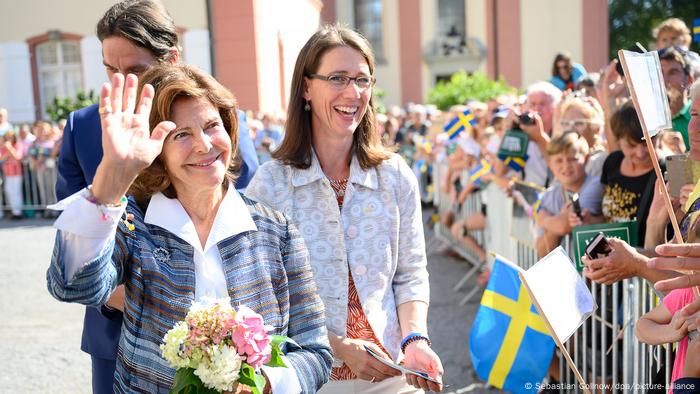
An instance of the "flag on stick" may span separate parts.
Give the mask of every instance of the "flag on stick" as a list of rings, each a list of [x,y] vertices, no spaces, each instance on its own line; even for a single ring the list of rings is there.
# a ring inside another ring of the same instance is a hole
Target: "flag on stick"
[[[448,123],[445,125],[444,130],[449,136],[449,140],[453,140],[461,133],[465,130],[471,130],[474,125],[476,124],[476,120],[473,114],[469,110],[465,110],[464,112],[460,113]]]
[[[554,343],[541,317],[534,307],[517,274],[523,270],[500,256],[496,256],[488,284],[482,298],[480,306],[470,332],[469,345],[470,356],[478,376],[497,388],[516,393],[537,393],[537,385],[545,376],[553,355]]]

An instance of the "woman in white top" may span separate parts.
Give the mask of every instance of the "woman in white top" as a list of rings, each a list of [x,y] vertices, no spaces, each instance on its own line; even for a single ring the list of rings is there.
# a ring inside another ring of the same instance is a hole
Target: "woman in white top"
[[[412,375],[401,377],[399,372],[373,359],[365,350],[365,345],[388,358],[424,372],[441,382],[443,370],[439,357],[431,350],[427,330],[429,288],[419,195],[416,177],[400,157],[384,149],[377,129],[372,94],[375,64],[371,48],[365,38],[350,29],[326,25],[309,39],[299,54],[293,75],[285,138],[271,160],[260,167],[247,189],[247,195],[287,214],[300,230],[309,251],[315,279],[325,306],[330,343],[336,358],[330,381],[321,392],[343,393],[440,391],[443,386]]]

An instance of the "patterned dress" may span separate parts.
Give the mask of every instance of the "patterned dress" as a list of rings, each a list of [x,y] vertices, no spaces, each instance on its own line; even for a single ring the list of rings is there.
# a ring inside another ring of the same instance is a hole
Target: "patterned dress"
[[[380,347],[383,352],[388,354],[387,350],[385,349],[375,335],[363,310],[361,302],[350,271],[349,269],[348,274],[349,283],[348,302],[347,331],[347,337],[354,339],[362,339],[371,342]],[[357,379],[357,377],[345,363],[340,367],[334,367],[331,372],[331,380],[348,380]],[[341,211],[347,182],[347,179],[339,181],[329,179],[338,202],[338,207]]]

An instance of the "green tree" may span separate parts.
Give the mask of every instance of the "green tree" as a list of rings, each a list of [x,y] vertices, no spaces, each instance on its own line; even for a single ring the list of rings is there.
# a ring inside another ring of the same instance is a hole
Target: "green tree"
[[[652,35],[652,29],[667,18],[674,17],[682,19],[692,32],[693,20],[700,17],[700,1],[696,0],[609,0],[610,46],[610,59],[617,58],[617,50],[628,48],[639,42],[648,49],[653,48],[654,39]],[[693,42],[691,46],[692,50],[699,50],[700,46],[697,42]]]
[[[463,70],[453,74],[448,81],[439,81],[435,87],[428,94],[428,103],[436,105],[441,110],[448,110],[452,105],[464,104],[469,100],[486,101],[491,98],[506,93],[517,93],[516,89],[507,85],[504,80],[493,81],[484,74],[478,71],[470,75]]]
[[[66,97],[62,98],[57,97],[53,99],[52,103],[47,106],[47,112],[53,121],[56,122],[62,119],[67,119],[70,112],[83,108],[96,103],[98,99],[92,90],[87,94],[82,91],[78,91],[75,98]]]

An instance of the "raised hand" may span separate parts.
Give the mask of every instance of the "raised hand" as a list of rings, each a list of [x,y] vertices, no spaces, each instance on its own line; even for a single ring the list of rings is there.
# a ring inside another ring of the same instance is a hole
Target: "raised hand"
[[[150,132],[149,119],[154,93],[153,87],[147,84],[143,87],[140,99],[137,105],[136,94],[138,80],[136,76],[129,74],[125,80],[122,74],[116,73],[112,79],[112,84],[106,83],[102,86],[100,97],[100,111],[102,134],[103,158],[94,176],[92,191],[95,198],[101,203],[117,203],[125,193],[141,171],[150,165],[161,152],[166,137],[175,127],[175,123],[168,121],[161,122]]]
[[[125,80],[122,74],[116,73],[112,79],[112,85],[105,83],[102,87],[100,97],[100,108],[102,132],[103,162],[118,167],[127,174],[135,176],[143,169],[149,166],[160,153],[165,139],[169,132],[175,128],[174,123],[167,121],[159,123],[151,134],[149,124],[149,118],[154,92],[152,85],[145,85],[137,105],[136,94],[138,79],[135,75],[129,74]]]

